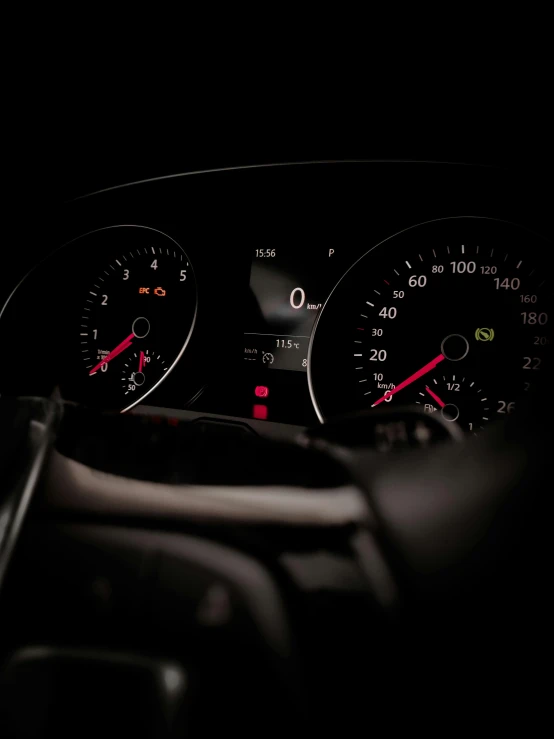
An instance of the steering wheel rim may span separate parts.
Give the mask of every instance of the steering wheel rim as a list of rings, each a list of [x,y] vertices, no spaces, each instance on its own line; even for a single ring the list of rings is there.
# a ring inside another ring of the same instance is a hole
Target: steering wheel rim
[[[468,579],[476,574],[473,550],[486,551],[481,545],[502,516],[508,515],[511,527],[514,519],[514,499],[520,500],[531,478],[536,484],[538,465],[544,462],[548,441],[543,424],[537,429],[533,415],[532,431],[513,422],[505,428],[494,428],[480,438],[456,444],[441,444],[431,456],[425,449],[382,458],[334,444],[334,456],[348,471],[351,483],[335,490],[273,489],[251,489],[169,485],[121,478],[89,468],[52,448],[61,415],[59,405],[40,402],[41,413],[47,410],[39,453],[34,451],[33,473],[28,475],[27,491],[36,489],[41,515],[97,520],[132,520],[135,526],[153,513],[152,501],[158,501],[157,525],[178,514],[185,520],[195,518],[211,539],[225,520],[244,526],[279,526],[284,533],[283,505],[289,505],[288,527],[308,529],[348,541],[351,556],[363,578],[369,599],[395,619],[420,609],[431,593],[444,592],[444,581],[455,576],[446,589],[451,594],[457,587],[466,588]],[[304,573],[303,589],[310,591],[319,575]],[[344,578],[344,570],[327,576],[327,586]],[[464,479],[480,480],[464,497]],[[288,660],[289,635],[277,650]],[[287,617],[283,615],[281,632],[288,633]],[[483,483],[482,469],[495,470]],[[448,486],[447,481],[454,479],[459,484]],[[259,623],[272,624],[271,617]],[[292,681],[289,670],[286,681]],[[442,531],[439,538],[433,532]]]

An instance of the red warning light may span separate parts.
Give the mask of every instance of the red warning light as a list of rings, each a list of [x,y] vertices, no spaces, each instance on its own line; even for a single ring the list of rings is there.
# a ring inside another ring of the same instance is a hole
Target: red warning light
[[[260,404],[254,404],[252,411],[252,418],[260,420],[267,420],[268,414],[268,406]]]
[[[254,392],[255,396],[261,398],[267,398],[269,395],[269,388],[265,386],[256,386]]]

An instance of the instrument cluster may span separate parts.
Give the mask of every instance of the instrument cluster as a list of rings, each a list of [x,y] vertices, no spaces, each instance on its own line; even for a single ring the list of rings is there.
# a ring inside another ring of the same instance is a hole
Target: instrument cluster
[[[547,225],[523,192],[516,196],[504,173],[479,168],[442,165],[359,162],[231,170],[137,184],[98,193],[64,205],[42,242],[29,245],[31,269],[17,286],[11,273],[3,273],[0,342],[10,350],[0,372],[0,393],[50,395],[54,392],[69,401],[113,412],[172,410],[178,415],[207,416],[260,426],[271,422],[303,427],[383,405],[416,407],[472,434],[523,405],[541,373],[548,372],[551,349],[551,287]]]

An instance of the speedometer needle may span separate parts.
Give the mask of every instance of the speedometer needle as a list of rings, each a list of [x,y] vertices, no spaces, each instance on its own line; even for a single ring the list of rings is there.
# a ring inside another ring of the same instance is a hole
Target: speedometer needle
[[[388,391],[379,399],[370,407],[374,407],[387,400],[395,394],[409,385],[436,367],[438,363],[444,360],[445,356],[441,353],[427,364],[394,388]]]
[[[136,334],[132,333],[122,341],[119,345],[108,354],[94,367],[93,367],[89,373],[89,376],[95,374],[102,365],[106,364],[121,353],[131,345],[133,337],[134,339]]]
[[[144,362],[144,358],[145,356],[143,351],[140,352],[139,363],[139,367],[138,372],[142,372]]]
[[[441,408],[443,408],[447,405],[438,397],[438,395],[434,392],[427,386],[426,385],[426,390],[430,395],[438,404]]]

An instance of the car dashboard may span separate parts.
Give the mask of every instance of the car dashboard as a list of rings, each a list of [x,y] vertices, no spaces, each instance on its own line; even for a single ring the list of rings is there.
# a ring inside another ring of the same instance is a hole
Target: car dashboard
[[[242,736],[352,736],[365,724],[380,734],[404,733],[418,724],[442,737],[452,719],[527,729],[544,692],[544,643],[549,632],[550,518],[545,514],[552,476],[551,305],[551,205],[540,178],[500,167],[411,161],[342,161],[272,165],[194,172],[124,184],[53,205],[36,199],[9,238],[0,275],[0,406],[2,418],[0,521],[0,736],[97,736],[109,726],[114,736],[218,736],[239,725]]]
[[[0,367],[1,394],[52,396],[99,410],[192,420],[202,418],[251,429],[264,436],[291,437],[303,429],[353,413],[405,407],[439,419],[445,428],[472,434],[524,405],[548,366],[551,347],[549,312],[549,223],[533,185],[500,168],[459,164],[415,162],[316,162],[189,173],[128,184],[74,199],[52,212],[35,232],[20,231],[9,266],[0,276],[0,337],[11,358]]]

